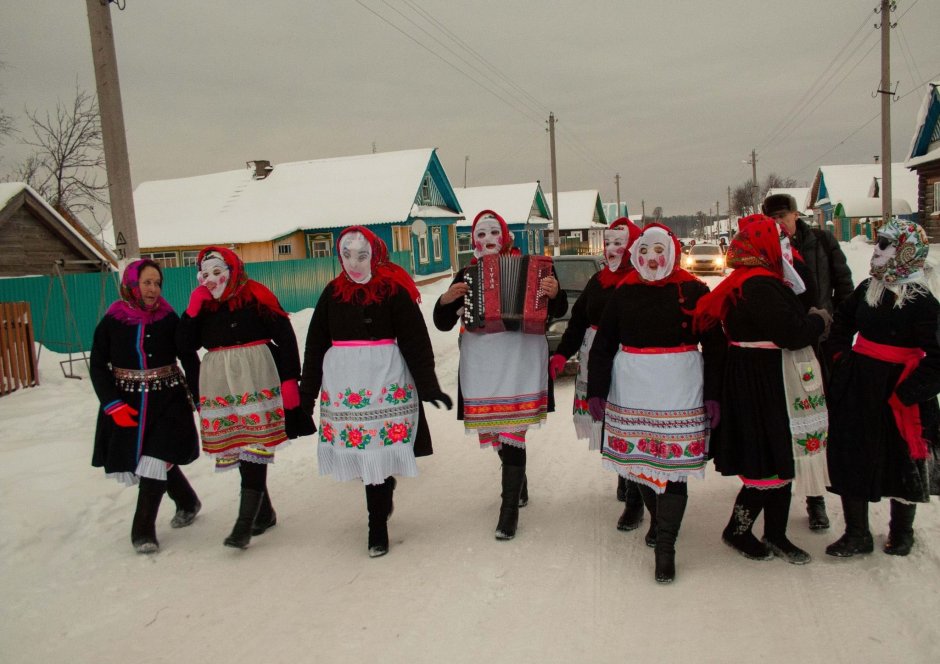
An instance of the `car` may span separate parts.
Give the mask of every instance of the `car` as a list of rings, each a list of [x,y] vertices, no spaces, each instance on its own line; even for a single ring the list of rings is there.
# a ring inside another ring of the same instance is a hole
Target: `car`
[[[710,273],[724,275],[726,267],[725,259],[725,255],[720,246],[712,244],[697,244],[690,249],[688,253],[682,256],[681,263],[682,267],[692,273]]]
[[[602,268],[604,264],[603,257],[599,255],[565,255],[553,257],[553,263],[561,288],[565,290],[568,301],[568,309],[564,316],[548,320],[546,332],[550,355],[555,353],[567,328],[573,306],[584,289],[589,279]],[[576,372],[578,367],[577,353],[566,367],[565,373]]]

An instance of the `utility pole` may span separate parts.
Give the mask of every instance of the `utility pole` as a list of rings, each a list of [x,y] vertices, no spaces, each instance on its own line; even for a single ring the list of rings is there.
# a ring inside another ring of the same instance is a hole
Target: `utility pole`
[[[645,221],[646,217],[645,212],[645,200],[641,200],[641,221],[645,226]]]
[[[557,257],[560,253],[559,218],[558,191],[556,161],[555,138],[555,118],[553,112],[550,112],[549,120],[550,148],[552,188],[553,208],[553,255]]]
[[[890,74],[890,31],[892,27],[890,13],[895,10],[896,4],[894,0],[881,0],[880,6],[881,22],[880,26],[881,34],[881,78],[878,91],[881,95],[881,137],[882,151],[881,155],[882,179],[880,193],[882,200],[882,223],[886,223],[892,218],[891,143],[890,108],[891,98],[894,94],[891,89]]]
[[[618,219],[621,215],[621,207],[620,184],[620,175],[618,172],[615,176],[616,187],[617,199],[617,211],[616,216]]]
[[[731,225],[731,188],[729,185],[727,188],[728,203],[729,225],[729,234],[731,229],[730,223]]]
[[[108,0],[86,0],[91,43],[108,183],[108,189],[117,254],[122,266],[139,257],[140,252],[134,207],[125,130],[112,25]]]
[[[756,153],[756,149],[752,149],[750,164],[752,165],[752,173],[753,183],[752,190],[753,212],[756,213],[759,209],[759,203],[758,199],[759,189],[757,178],[756,167],[757,162]]]
[[[467,188],[467,170],[469,159],[469,155],[466,155],[465,158],[464,179],[464,188]]]

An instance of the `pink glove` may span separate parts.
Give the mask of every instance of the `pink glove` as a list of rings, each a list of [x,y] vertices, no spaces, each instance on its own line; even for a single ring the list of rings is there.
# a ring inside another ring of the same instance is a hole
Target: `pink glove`
[[[603,421],[606,408],[606,400],[600,397],[590,397],[588,400],[588,410],[593,420],[598,422]]]
[[[139,426],[137,422],[132,417],[138,415],[138,411],[134,409],[125,403],[121,402],[105,411],[114,421],[117,426],[128,428]]]
[[[549,371],[550,377],[554,380],[564,369],[567,363],[567,359],[560,354],[556,353],[549,359]]]
[[[204,303],[213,299],[212,294],[206,286],[201,285],[192,291],[188,305],[184,312],[192,318],[195,318],[199,313]]]
[[[710,423],[710,427],[713,431],[717,427],[720,421],[720,403],[715,400],[706,400],[704,403],[705,410]]]
[[[281,383],[281,393],[284,409],[289,410],[300,406],[300,399],[298,381],[295,379],[289,379]]]

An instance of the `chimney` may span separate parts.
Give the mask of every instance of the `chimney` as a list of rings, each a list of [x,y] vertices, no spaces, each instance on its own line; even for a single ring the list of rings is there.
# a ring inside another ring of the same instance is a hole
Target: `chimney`
[[[258,180],[265,179],[273,171],[273,167],[268,160],[254,160],[246,162],[248,168],[254,168],[253,179]]]
[[[874,155],[874,163],[876,164],[880,162],[880,158],[879,155]]]

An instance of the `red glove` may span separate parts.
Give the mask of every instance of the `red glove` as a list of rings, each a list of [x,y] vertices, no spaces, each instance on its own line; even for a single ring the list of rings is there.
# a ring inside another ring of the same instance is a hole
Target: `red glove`
[[[201,285],[192,291],[188,305],[184,312],[192,318],[195,318],[199,313],[204,303],[213,299],[212,294],[206,286]]]
[[[567,363],[567,358],[566,358],[560,354],[556,353],[549,359],[549,371],[550,377],[554,380],[564,369]]]
[[[300,406],[300,399],[298,381],[295,379],[289,379],[281,383],[281,393],[284,409],[288,410],[296,408]]]
[[[717,427],[720,421],[720,403],[715,400],[707,400],[704,402],[704,406],[709,422],[709,427],[713,430]]]
[[[606,408],[606,400],[600,397],[590,397],[588,400],[588,410],[593,420],[598,422],[603,421]]]
[[[132,417],[138,415],[138,411],[134,409],[125,403],[122,402],[105,411],[114,421],[117,426],[129,428],[138,426],[138,422]]]

